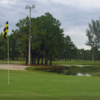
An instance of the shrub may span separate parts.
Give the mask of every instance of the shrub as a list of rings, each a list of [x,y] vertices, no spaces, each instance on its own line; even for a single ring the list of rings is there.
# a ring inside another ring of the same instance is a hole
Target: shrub
[[[34,67],[29,67],[25,69],[28,70],[33,70],[44,71],[49,72],[62,73],[64,69],[69,69],[67,67],[63,66],[32,66]]]

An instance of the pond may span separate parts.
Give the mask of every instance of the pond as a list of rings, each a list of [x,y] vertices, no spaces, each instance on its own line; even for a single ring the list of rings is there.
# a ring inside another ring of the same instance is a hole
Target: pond
[[[92,76],[89,74],[77,73],[76,76]]]
[[[68,67],[73,66],[81,67],[88,66],[94,66],[92,65],[83,65],[71,64],[56,64],[59,66],[70,66]]]

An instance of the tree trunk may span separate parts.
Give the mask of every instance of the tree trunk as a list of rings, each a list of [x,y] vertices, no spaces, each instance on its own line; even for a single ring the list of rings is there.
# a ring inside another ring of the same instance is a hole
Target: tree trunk
[[[26,46],[26,65],[28,65],[28,41],[25,43],[27,43]]]
[[[33,63],[34,64],[36,64],[36,58],[34,58]]]
[[[12,56],[12,60],[14,60],[14,56]]]
[[[39,65],[40,57],[38,57],[37,62],[38,66]]]
[[[42,55],[41,64],[42,66],[43,64],[43,57]]]
[[[92,61],[94,61],[94,55],[92,58]]]
[[[48,65],[48,50],[46,50],[45,53],[45,65]]]
[[[55,61],[55,58],[52,60]]]
[[[33,65],[33,57],[31,58],[32,60],[31,59],[32,63]]]
[[[50,65],[52,65],[52,54],[50,54]]]
[[[18,61],[18,57],[16,57],[17,62]]]

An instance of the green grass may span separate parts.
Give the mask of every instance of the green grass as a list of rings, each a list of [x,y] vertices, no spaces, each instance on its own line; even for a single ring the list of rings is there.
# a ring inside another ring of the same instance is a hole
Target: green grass
[[[73,60],[69,61],[53,61],[53,65],[93,65],[100,66],[100,61],[90,61],[78,60]]]
[[[0,64],[6,64],[9,62],[7,60],[0,60]],[[10,64],[11,63],[19,63],[21,61],[9,61]]]
[[[83,77],[77,76],[72,76],[62,75],[54,73],[41,72],[35,71],[32,72],[28,71],[10,71],[10,86],[7,85],[7,70],[0,70],[0,100],[100,100],[100,78],[98,77],[91,77],[81,76]]]
[[[52,61],[52,64],[55,65],[63,66],[72,65],[91,65],[100,66],[100,61],[90,61],[78,60],[64,61],[58,60],[60,61]],[[9,63],[14,63],[25,64],[25,61],[11,61],[10,59]],[[8,61],[6,60],[0,60],[0,63],[8,63]]]

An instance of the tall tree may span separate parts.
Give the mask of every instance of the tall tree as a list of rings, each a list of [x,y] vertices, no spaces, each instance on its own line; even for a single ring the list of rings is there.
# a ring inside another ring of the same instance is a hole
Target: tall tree
[[[9,49],[10,54],[10,58],[12,58],[12,60],[15,60],[16,57],[17,61],[20,53],[19,50],[20,52],[19,42],[20,44],[19,40],[18,36],[19,38],[18,34],[18,30],[12,30],[12,32],[9,37],[9,47],[10,51]]]
[[[50,66],[52,63],[52,57],[54,57],[60,49],[60,48],[63,44],[63,29],[60,29],[61,22],[60,24],[59,20],[56,20],[51,14],[47,12],[48,13],[44,13],[46,14],[39,17],[37,17],[35,21],[32,25],[33,33],[33,42],[34,40],[33,47],[31,48],[37,47],[38,49],[39,53],[40,52],[39,50],[41,50],[41,46],[42,46],[42,50],[45,52],[40,53],[43,54],[44,57],[45,55],[45,65],[48,65],[48,60],[50,60]]]
[[[64,37],[64,44],[63,57],[65,60],[66,62],[66,59],[70,59],[70,61],[73,57],[74,59],[77,53],[77,48],[76,47],[71,40],[70,36],[66,35],[68,36]]]
[[[88,24],[89,28],[90,29],[86,29],[86,36],[88,37],[88,41],[87,41],[86,45],[90,46],[92,50],[92,59],[94,62],[94,56],[95,52],[94,54],[94,48],[98,48],[96,49],[100,48],[100,19],[98,20],[94,21],[96,20],[91,20],[91,23]]]
[[[19,22],[15,25],[18,27],[17,36],[18,39],[17,40],[19,44],[18,44],[20,48],[21,51],[19,52],[23,52],[26,58],[26,64],[28,64],[28,42],[29,28],[29,19],[27,16],[25,19],[19,20]]]

